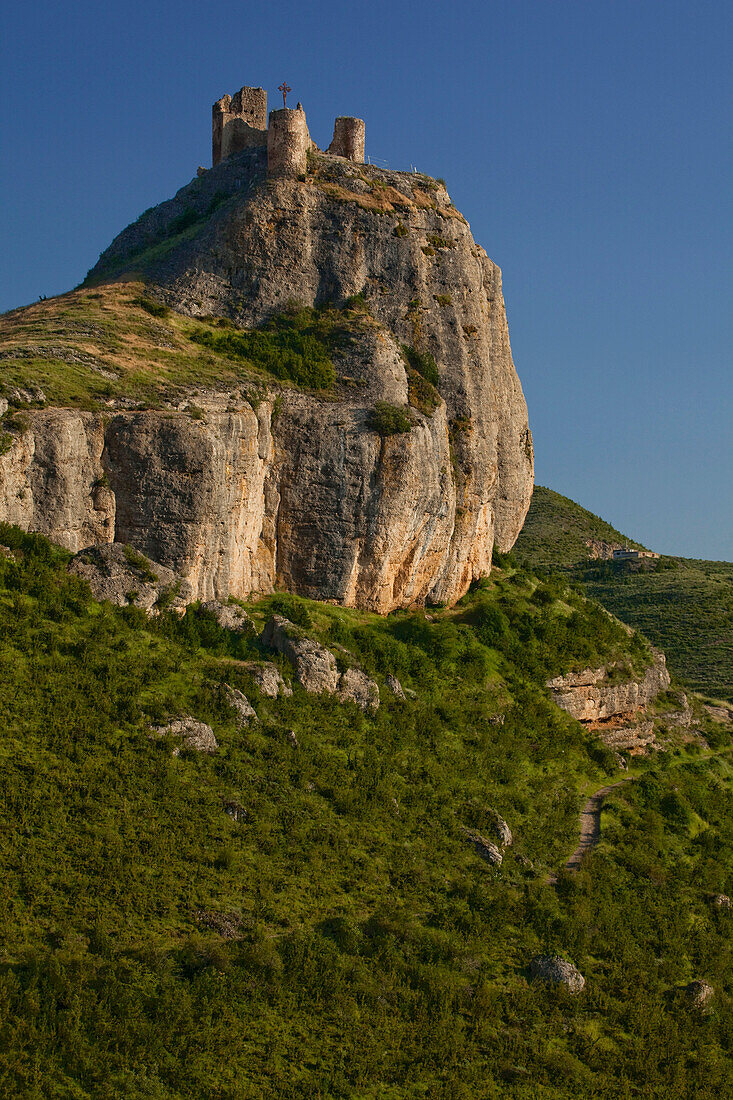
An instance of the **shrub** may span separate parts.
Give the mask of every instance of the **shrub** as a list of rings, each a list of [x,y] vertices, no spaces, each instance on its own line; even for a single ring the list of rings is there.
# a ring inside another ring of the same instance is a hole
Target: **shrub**
[[[368,427],[383,437],[410,432],[413,425],[411,417],[406,410],[382,401],[378,401],[370,412],[368,422]]]
[[[402,352],[405,360],[409,366],[433,386],[437,386],[440,380],[440,376],[435,358],[430,352],[421,352],[414,348],[408,345],[402,345]]]
[[[272,597],[269,604],[270,612],[282,615],[293,623],[305,629],[312,629],[313,623],[306,604],[296,596],[283,593]]]
[[[133,300],[133,304],[138,306],[151,315],[157,317],[164,317],[170,312],[166,305],[148,297],[142,296]]]
[[[402,238],[407,236],[409,232],[407,228],[401,222],[393,229],[393,234],[397,237]]]
[[[272,318],[264,329],[249,331],[234,330],[219,332],[202,329],[195,330],[190,337],[193,341],[229,357],[242,360],[283,380],[290,380],[299,385],[315,389],[330,389],[335,381],[335,370],[329,352],[339,335],[320,324],[317,310],[299,309],[292,312],[279,314]]]

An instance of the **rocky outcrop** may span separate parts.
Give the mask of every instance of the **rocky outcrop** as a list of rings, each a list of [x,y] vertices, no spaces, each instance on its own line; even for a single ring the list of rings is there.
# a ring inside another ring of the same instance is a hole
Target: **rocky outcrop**
[[[263,643],[283,654],[293,667],[295,678],[308,693],[321,693],[336,694],[341,702],[352,702],[365,712],[375,712],[380,704],[378,684],[358,668],[349,668],[340,674],[335,655],[314,639],[307,637],[301,629],[282,616],[274,615],[267,622],[261,637]],[[344,651],[347,657],[352,656]]]
[[[513,834],[507,822],[496,813],[494,816],[494,827],[499,843],[502,848],[509,847],[513,844]]]
[[[392,695],[401,700],[405,700],[406,698],[405,692],[399,679],[393,673],[388,673],[385,679],[386,686]]]
[[[164,607],[179,612],[183,612],[192,595],[191,586],[172,571],[127,546],[110,544],[88,548],[78,553],[69,564],[69,571],[87,581],[95,598],[101,601],[109,601],[119,606],[134,605],[152,614]]]
[[[359,669],[351,668],[343,672],[340,678],[338,688],[338,699],[343,702],[352,702],[364,712],[374,711],[378,709],[380,704],[379,688],[376,682]]]
[[[653,662],[640,680],[629,678],[616,681],[613,668],[604,667],[592,669],[553,678],[547,684],[557,705],[579,721],[586,722],[596,722],[622,715],[630,715],[645,707],[670,686],[670,678],[663,653],[655,649],[653,653]]]
[[[334,694],[338,686],[340,677],[335,656],[325,647],[313,639],[309,638],[297,627],[283,616],[275,615],[267,621],[261,637],[263,644],[272,648],[283,654],[293,667],[295,678],[307,692],[319,694],[323,693]]]
[[[260,664],[253,662],[246,662],[244,666],[247,671],[252,677],[259,691],[269,698],[276,698],[280,695],[287,697],[292,696],[292,688],[286,683],[277,667],[271,663]]]
[[[191,717],[185,717],[172,721],[162,726],[154,727],[154,736],[180,738],[182,743],[173,750],[173,756],[179,756],[182,750],[187,750],[211,754],[217,751],[218,745],[216,738],[210,726]]]
[[[663,652],[652,649],[652,663],[641,678],[619,677],[619,670],[613,666],[590,669],[553,678],[547,684],[555,703],[601,738],[607,746],[615,750],[628,750],[633,753],[644,752],[656,742],[655,720],[647,714],[648,708],[671,684]],[[679,707],[665,715],[667,727],[690,727],[690,710],[686,698],[682,692]]]
[[[436,181],[315,154],[305,180],[266,180],[263,156],[254,148],[231,156],[123,232],[100,260],[92,279],[141,271],[153,291],[187,316],[224,315],[240,326],[257,326],[293,299],[305,305],[337,304],[362,293],[368,306],[360,334],[338,353],[338,385],[326,398],[261,379],[256,402],[243,390],[195,397],[207,415],[195,420],[184,411],[116,411],[103,415],[59,409],[30,409],[9,453],[0,457],[0,518],[40,532],[73,551],[111,541],[125,542],[187,579],[197,600],[271,592],[275,586],[381,612],[412,604],[454,602],[474,579],[489,572],[493,546],[509,550],[522,525],[532,491],[533,455],[525,402],[511,357],[499,270],[474,241],[468,225]],[[435,358],[440,399],[432,410],[412,395],[417,377],[402,357],[401,344]],[[372,408],[380,400],[409,410],[412,430],[384,438],[370,428]],[[158,261],[149,246],[171,240],[183,214],[198,224]]]
[[[235,712],[237,725],[241,728],[245,728],[249,726],[251,722],[257,722],[257,716],[255,711],[244,694],[239,690],[228,685],[224,685],[225,692],[227,701],[232,710]]]
[[[464,836],[472,845],[477,855],[487,862],[495,866],[501,866],[503,859],[502,853],[498,846],[475,830],[462,827],[461,831]]]
[[[200,609],[213,615],[221,628],[238,634],[254,632],[254,625],[250,617],[244,609],[235,604],[224,604],[217,600],[212,600],[203,602]]]
[[[559,956],[539,956],[534,958],[530,964],[530,976],[534,980],[553,985],[564,985],[570,994],[579,994],[585,988],[585,978],[573,964]]]

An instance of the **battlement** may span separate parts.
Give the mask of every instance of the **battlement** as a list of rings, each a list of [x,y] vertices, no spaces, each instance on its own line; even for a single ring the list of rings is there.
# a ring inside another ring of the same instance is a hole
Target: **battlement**
[[[294,109],[285,107],[267,113],[267,93],[264,89],[244,86],[233,96],[225,95],[212,106],[212,166],[232,155],[252,146],[267,146],[268,175],[275,177],[296,177],[305,174],[308,150],[314,146],[308,131],[305,113],[300,103]],[[365,163],[365,124],[363,120],[346,116],[338,116],[335,121],[333,137],[326,153],[348,159],[356,163]]]

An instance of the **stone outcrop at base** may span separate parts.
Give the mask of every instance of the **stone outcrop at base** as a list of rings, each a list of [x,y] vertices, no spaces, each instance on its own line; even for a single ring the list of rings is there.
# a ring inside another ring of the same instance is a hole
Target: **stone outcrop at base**
[[[192,596],[191,586],[176,573],[126,546],[116,544],[88,547],[76,555],[69,565],[69,572],[87,581],[95,598],[101,601],[108,601],[120,606],[134,605],[152,614],[164,607],[182,613]]]
[[[336,694],[341,702],[352,702],[365,712],[375,712],[380,704],[378,684],[359,669],[349,668],[340,674],[335,655],[314,639],[307,637],[303,631],[281,615],[274,615],[267,622],[261,637],[263,643],[283,654],[293,667],[295,678],[309,693]]]

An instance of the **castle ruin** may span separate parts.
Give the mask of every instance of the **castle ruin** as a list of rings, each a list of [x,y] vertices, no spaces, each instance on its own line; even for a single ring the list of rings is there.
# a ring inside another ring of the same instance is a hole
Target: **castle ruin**
[[[214,103],[212,110],[212,166],[245,149],[256,146],[267,147],[267,176],[296,178],[305,174],[308,150],[318,148],[310,137],[302,104],[298,103],[296,108],[285,107],[267,113],[267,93],[264,89],[244,86],[233,96],[226,95]],[[340,116],[335,121],[333,138],[326,152],[358,163],[365,163],[365,124],[362,119]]]

